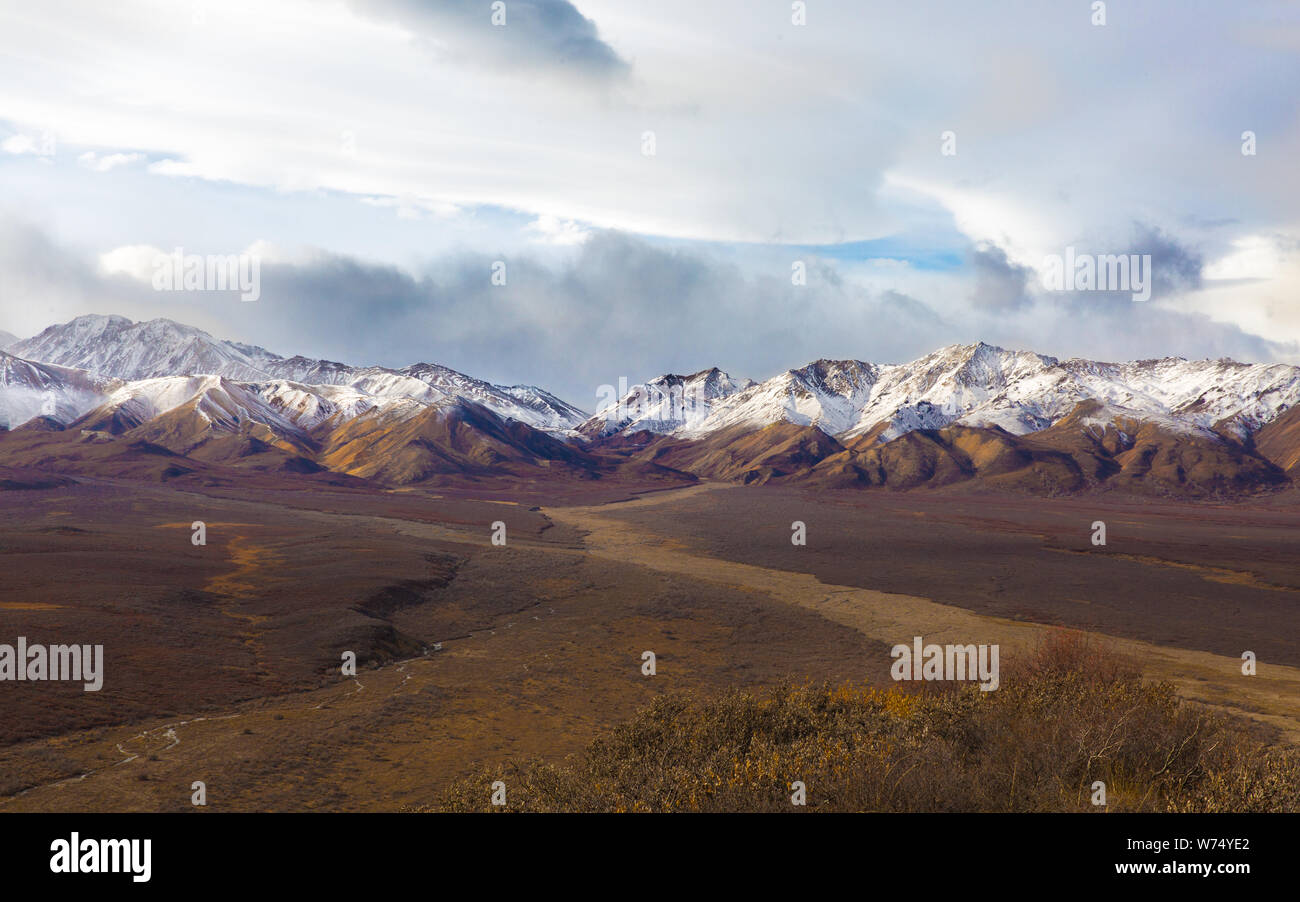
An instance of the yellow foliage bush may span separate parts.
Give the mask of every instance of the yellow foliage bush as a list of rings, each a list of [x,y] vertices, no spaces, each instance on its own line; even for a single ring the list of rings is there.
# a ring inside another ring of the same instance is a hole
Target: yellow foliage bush
[[[758,692],[729,691],[712,698],[686,692],[661,697],[630,720],[592,742],[584,754],[558,765],[542,762],[507,764],[458,782],[425,811],[491,811],[489,786],[497,779],[508,784],[508,810],[610,812],[737,811],[1094,811],[1091,786],[1100,779],[1107,787],[1107,810],[1176,811],[1300,811],[1300,756],[1296,749],[1270,746],[1247,722],[1216,717],[1179,699],[1170,685],[1144,683],[1135,665],[1072,633],[1060,632],[1023,660],[1007,661],[1000,690],[982,693],[972,684],[877,688],[849,685],[782,685]],[[793,781],[806,785],[806,807],[791,804]]]

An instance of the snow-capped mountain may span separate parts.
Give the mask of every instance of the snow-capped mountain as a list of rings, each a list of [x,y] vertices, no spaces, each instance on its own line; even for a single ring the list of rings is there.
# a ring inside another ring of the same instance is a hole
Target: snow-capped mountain
[[[741,426],[760,426],[782,421],[803,425],[814,425],[831,434],[843,433],[856,423],[863,405],[867,404],[880,374],[880,367],[858,361],[839,361],[819,360],[804,367],[787,371],[760,384],[753,384],[714,405],[709,416],[679,431],[682,437],[698,437],[723,429]]]
[[[438,365],[423,363],[397,370],[380,367],[355,367],[341,363],[300,357],[284,358],[260,347],[219,340],[200,329],[161,318],[140,324],[119,316],[88,315],[48,328],[38,335],[15,344],[9,351],[17,357],[81,370],[130,383],[153,380],[165,382],[121,389],[127,396],[136,390],[144,397],[174,398],[193,384],[185,380],[194,376],[215,376],[234,383],[247,383],[254,395],[267,397],[269,403],[301,410],[310,420],[347,419],[379,406],[412,412],[411,402],[426,406],[461,399],[480,404],[497,414],[546,431],[568,435],[588,415],[551,394],[531,386],[497,386]],[[109,403],[123,404],[126,397],[115,397]]]
[[[1241,438],[1266,424],[1300,401],[1300,367],[1278,364],[1243,364],[1229,359],[1189,361],[1177,357],[1118,364],[1102,364],[1074,358],[1060,365],[1092,396],[1111,406],[1138,413],[1138,418],[1165,415],[1178,421],[1202,427],[1216,426]]]
[[[1077,359],[1063,361],[1030,352],[1006,350],[981,343],[945,347],[908,364],[880,365],[858,361],[819,361],[711,399],[705,416],[683,420],[661,406],[646,405],[634,390],[624,400],[624,407],[640,413],[611,430],[614,420],[600,412],[580,429],[587,435],[597,426],[602,432],[648,430],[694,439],[731,427],[759,428],[779,421],[817,428],[845,441],[870,433],[884,442],[917,429],[936,429],[952,424],[1000,427],[1017,436],[1041,430],[1071,413],[1083,400],[1101,402],[1094,417],[1155,422],[1169,430],[1207,432],[1213,426],[1243,438],[1300,401],[1300,368],[1286,365],[1246,365],[1229,360],[1195,361],[1173,358],[1116,364]]]
[[[496,390],[512,397],[521,407],[533,411],[541,418],[540,422],[551,422],[563,425],[563,429],[552,429],[552,431],[567,431],[583,422],[587,416],[585,412],[571,405],[554,395],[538,387],[530,385],[515,385],[513,386],[492,386]],[[548,429],[540,424],[537,428]]]
[[[0,446],[12,466],[65,468],[67,472],[167,479],[211,467],[263,473],[321,474],[399,485],[506,476],[546,478],[565,473],[583,478],[624,467],[638,479],[734,479],[749,483],[789,481],[826,486],[942,487],[975,480],[988,487],[1054,493],[1109,489],[1215,496],[1267,490],[1296,481],[1300,367],[1172,358],[1118,364],[1050,357],[981,344],[948,346],[907,364],[820,360],[755,384],[714,368],[687,375],[669,374],[631,388],[605,386],[605,403],[593,418],[534,386],[498,386],[431,363],[392,369],[276,355],[254,346],[221,341],[198,329],[164,320],[137,324],[120,317],[81,317],[0,352],[0,432],[11,431]],[[683,441],[601,442],[604,438],[645,431]],[[49,356],[39,362],[15,354]]]
[[[439,365],[421,363],[399,370],[402,375],[417,379],[441,391],[448,396],[469,400],[482,405],[501,415],[523,422],[544,431],[563,432],[573,429],[588,417],[584,412],[541,389],[529,385],[497,386]]]
[[[138,324],[119,316],[83,316],[14,344],[0,359],[0,426],[11,429],[41,415],[66,424],[100,407],[120,423],[141,423],[186,406],[220,428],[252,421],[286,437],[314,435],[361,418],[376,424],[399,424],[430,410],[469,401],[502,417],[560,437],[590,439],[644,430],[691,440],[779,423],[816,427],[846,443],[864,436],[886,442],[919,429],[996,426],[1017,436],[1045,430],[1089,402],[1082,426],[1104,430],[1121,422],[1146,422],[1173,433],[1211,437],[1211,429],[1244,440],[1300,401],[1300,367],[1172,358],[1122,363],[1057,358],[982,344],[948,346],[904,365],[820,360],[756,384],[714,368],[687,375],[667,374],[635,387],[608,391],[607,403],[592,417],[538,387],[495,385],[436,364],[420,363],[400,369],[362,367],[302,357],[285,358],[259,347],[218,340],[202,330],[163,319]]]
[[[147,423],[179,408],[191,405],[196,417],[201,421],[228,432],[237,431],[241,422],[250,421],[270,427],[278,434],[304,435],[312,422],[310,416],[300,425],[291,410],[275,405],[272,398],[264,397],[256,384],[235,382],[213,375],[138,380],[125,384],[111,393],[99,409],[101,414],[117,414],[124,423],[135,424]]]
[[[3,330],[0,330],[0,350],[4,350],[16,343],[19,339],[13,334]]]
[[[85,370],[107,377],[130,380],[175,376],[214,375],[245,381],[255,381],[274,377],[261,364],[276,358],[264,350],[217,340],[202,330],[163,319],[137,323],[120,316],[86,315],[46,329],[34,337],[18,342],[9,349],[10,353],[25,359]]]
[[[121,384],[116,380],[100,378],[83,371],[57,366],[30,362],[0,351],[0,429],[12,429],[41,416],[65,423],[74,420],[100,404],[106,395]]]
[[[1247,365],[1228,360],[1191,361],[1175,357],[1114,365],[1075,358],[1064,361],[1034,353],[1007,350],[983,344],[946,347],[910,364],[886,368],[856,424],[845,434],[850,438],[886,425],[879,437],[888,440],[916,428],[937,428],[953,422],[971,426],[998,426],[1015,435],[1038,431],[1065,417],[1082,401],[1098,401],[1117,416],[1160,422],[1170,429],[1205,430],[1218,426],[1237,432],[1252,431],[1300,400],[1300,368],[1283,365]]]
[[[660,433],[693,434],[705,423],[724,400],[754,385],[751,380],[737,380],[715,367],[686,376],[671,374],[661,376],[625,391],[621,397],[613,398],[579,428],[580,433],[592,437],[599,437],[621,432],[651,431]]]

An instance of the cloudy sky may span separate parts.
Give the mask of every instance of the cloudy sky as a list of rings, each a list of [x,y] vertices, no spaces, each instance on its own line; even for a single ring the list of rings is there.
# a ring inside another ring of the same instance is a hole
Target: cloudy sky
[[[820,357],[902,362],[949,343],[983,341],[1060,356],[1124,359],[1170,355],[1300,363],[1300,3],[1176,0],[1038,0],[857,0],[255,0],[0,3],[0,329],[24,336],[84,312],[172,318],[279,352],[390,366],[432,360],[498,382],[541,384],[590,410],[599,385],[715,366],[757,379]],[[160,251],[251,255],[260,260],[261,298],[249,304],[226,291],[157,292],[150,283]],[[1047,290],[1041,278],[1049,255],[1150,254],[1153,297],[1136,303],[1129,292]]]

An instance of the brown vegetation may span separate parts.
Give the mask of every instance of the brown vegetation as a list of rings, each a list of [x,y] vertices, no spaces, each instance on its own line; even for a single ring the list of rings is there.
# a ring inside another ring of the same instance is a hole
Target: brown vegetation
[[[491,811],[491,783],[504,781],[510,811],[652,812],[833,811],[937,812],[1093,811],[1093,782],[1105,782],[1107,811],[1300,811],[1300,753],[1272,747],[1240,723],[1227,721],[1180,700],[1169,685],[1144,683],[1134,666],[1077,634],[1061,631],[1026,658],[1007,667],[1000,690],[983,693],[973,685],[917,691],[829,685],[782,686],[759,693],[732,691],[710,698],[687,692],[661,697],[628,722],[597,738],[584,754],[559,765],[538,761],[489,769],[458,783],[426,811]],[[806,808],[791,804],[791,783],[806,784]]]

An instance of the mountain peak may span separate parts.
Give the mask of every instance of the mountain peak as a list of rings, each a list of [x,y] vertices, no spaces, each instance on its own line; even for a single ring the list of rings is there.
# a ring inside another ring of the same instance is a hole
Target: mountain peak
[[[1300,368],[1283,365],[1243,365],[1232,362],[1188,362],[1179,358],[1121,364],[1105,364],[1075,359],[1062,364],[1057,358],[980,342],[944,346],[910,363],[881,365],[855,360],[819,359],[771,379],[711,397],[703,415],[688,416],[634,392],[583,425],[582,433],[592,435],[648,430],[692,439],[733,427],[758,428],[780,422],[816,427],[844,441],[868,434],[887,440],[917,429],[937,429],[953,424],[996,427],[1017,435],[1041,430],[1064,418],[1083,400],[1097,400],[1105,410],[1134,419],[1184,424],[1187,429],[1205,430],[1220,424],[1238,432],[1251,432],[1300,400]],[[665,375],[647,385],[672,388],[688,377]]]
[[[911,431],[952,426],[995,426],[1015,435],[1041,430],[1065,418],[1080,402],[1094,400],[1117,416],[1248,435],[1300,401],[1300,368],[1281,364],[1249,365],[1226,359],[1193,361],[1172,357],[1114,364],[1076,358],[1065,361],[1024,350],[1009,350],[984,342],[948,345],[909,363],[881,365],[860,360],[821,358],[760,383],[735,378],[715,365],[686,375],[664,374],[602,401],[602,408],[593,418],[535,385],[496,385],[434,363],[418,363],[400,370],[350,365],[298,356],[285,359],[259,347],[216,339],[204,330],[162,317],[139,323],[122,316],[93,314],[76,318],[6,347],[0,409],[8,405],[7,421],[43,412],[48,399],[61,419],[86,403],[100,403],[107,383],[173,379],[176,397],[192,394],[189,380],[212,375],[244,387],[219,389],[232,397],[249,391],[297,423],[341,422],[374,411],[400,419],[426,408],[463,400],[548,433],[594,437],[642,430],[691,439],[728,428],[760,428],[777,423],[817,428],[844,441],[868,434],[888,440]],[[158,404],[169,403],[171,388]]]
[[[459,398],[480,404],[499,415],[544,430],[567,434],[587,417],[586,413],[537,388],[503,388],[436,364],[420,363],[399,371],[381,367],[361,367],[298,356],[287,359],[257,346],[217,339],[203,329],[162,317],[139,323],[122,316],[90,314],[48,328],[38,336],[14,344],[9,350],[19,357],[127,381],[211,375],[235,382],[255,384],[274,394],[286,392],[294,395],[293,403],[321,410],[328,408],[356,412],[382,405],[406,410]],[[344,399],[310,401],[302,393],[329,388],[324,394]]]
[[[163,318],[138,323],[120,315],[94,315],[79,316],[67,323],[51,326],[35,337],[17,343],[9,349],[20,357],[90,371],[103,376],[129,380],[178,375],[214,374],[240,380],[257,380],[268,376],[255,357],[233,344],[216,339],[201,329]]]

